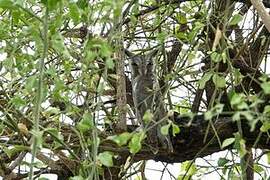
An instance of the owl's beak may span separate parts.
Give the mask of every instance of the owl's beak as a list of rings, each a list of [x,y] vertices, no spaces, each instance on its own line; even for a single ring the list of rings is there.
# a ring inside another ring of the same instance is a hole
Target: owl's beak
[[[139,69],[139,74],[141,75],[145,75],[146,73],[145,69]]]
[[[143,74],[146,75],[147,73],[147,68],[144,68],[143,70]]]
[[[146,75],[147,73],[147,68],[143,66],[142,66],[138,68],[140,76],[141,75]]]
[[[144,63],[141,68],[143,72],[142,71],[143,75],[147,75],[147,71],[148,71],[147,67]]]

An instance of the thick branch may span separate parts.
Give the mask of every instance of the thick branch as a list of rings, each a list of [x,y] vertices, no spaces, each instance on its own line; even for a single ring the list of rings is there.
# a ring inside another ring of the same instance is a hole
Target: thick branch
[[[116,126],[116,130],[119,132],[123,132],[126,131],[127,128],[126,123],[126,104],[127,100],[126,95],[126,90],[125,73],[124,69],[125,67],[124,56],[122,51],[120,49],[120,51],[116,53],[117,65],[116,69],[117,75],[117,101],[118,113],[118,117],[119,121]]]
[[[185,117],[179,117],[175,114],[175,123],[181,127],[181,132],[174,137],[171,137],[174,148],[174,152],[170,153],[165,150],[161,150],[156,154],[147,148],[149,146],[147,145],[134,157],[135,161],[144,160],[148,160],[152,159],[157,161],[168,162],[172,163],[183,162],[187,160],[191,160],[195,158],[202,157],[221,151],[226,149],[221,149],[220,145],[214,133],[213,129],[210,129],[208,133],[206,134],[208,126],[209,121],[205,120],[203,115],[195,116],[191,123],[189,118]],[[233,122],[231,116],[223,116],[212,120],[215,128],[219,138],[221,142],[227,138],[234,137],[234,132],[235,134],[238,130],[235,122]],[[246,120],[242,120],[243,137],[245,138],[247,146],[252,148],[260,133],[259,126],[258,124],[257,127],[253,132],[250,132],[250,126],[248,125]],[[127,148],[121,148],[114,145],[110,145],[106,143],[101,145],[102,152],[104,150],[114,151],[117,154],[124,154],[126,155],[130,153]],[[270,147],[268,140],[267,134],[263,133],[257,144],[254,148],[269,149]],[[206,141],[204,141],[205,135],[207,136]],[[232,150],[232,146],[227,148]],[[192,124],[190,126],[187,124]]]
[[[264,6],[263,2],[262,2],[259,0],[251,0],[252,5],[253,5],[258,12],[258,13],[262,20],[269,32],[270,32],[270,17]]]
[[[137,17],[136,18],[140,16],[144,15],[156,10],[165,5],[174,4],[179,4],[185,2],[192,1],[190,0],[162,0],[163,4],[159,5],[156,5],[150,6],[147,8],[142,10],[133,16]],[[266,8],[270,8],[270,2],[267,0],[263,0],[263,4]],[[250,5],[250,1],[242,0],[235,0],[235,2],[239,2]],[[131,19],[129,17],[127,18],[123,21],[123,24],[125,24],[129,23]]]

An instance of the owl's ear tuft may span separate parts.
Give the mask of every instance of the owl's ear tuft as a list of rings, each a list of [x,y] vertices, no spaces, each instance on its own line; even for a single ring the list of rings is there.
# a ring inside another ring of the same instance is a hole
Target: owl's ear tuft
[[[135,56],[135,54],[131,52],[126,49],[124,49],[125,54],[129,57],[130,57],[130,58]]]

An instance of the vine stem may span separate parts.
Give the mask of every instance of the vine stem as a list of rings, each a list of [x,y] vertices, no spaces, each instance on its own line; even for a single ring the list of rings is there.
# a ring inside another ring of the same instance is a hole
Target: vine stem
[[[39,66],[38,71],[39,71],[38,80],[38,85],[37,89],[35,106],[34,111],[34,116],[33,133],[34,131],[32,138],[33,138],[32,149],[31,153],[32,155],[30,167],[29,178],[29,180],[33,180],[34,172],[34,162],[36,154],[37,153],[39,144],[38,143],[38,138],[41,138],[37,135],[39,134],[39,126],[40,112],[43,95],[43,85],[44,63],[47,57],[48,47],[48,22],[49,10],[47,5],[46,3],[45,17],[44,15],[43,26],[43,38],[44,44],[42,57],[39,62]]]

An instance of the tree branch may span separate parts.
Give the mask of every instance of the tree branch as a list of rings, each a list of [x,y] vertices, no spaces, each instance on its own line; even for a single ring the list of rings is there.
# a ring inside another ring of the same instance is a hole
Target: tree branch
[[[224,150],[226,150],[221,148],[214,131],[211,128],[208,133],[206,130],[208,126],[209,121],[205,120],[203,115],[199,115],[195,116],[192,120],[187,117],[180,117],[175,113],[175,122],[181,129],[180,133],[175,136],[176,137],[171,137],[174,148],[174,152],[170,153],[165,150],[161,150],[156,154],[150,150],[145,146],[139,153],[135,155],[134,160],[137,161],[154,159],[152,160],[172,163],[176,163],[183,162],[187,160],[191,160],[195,158],[202,157]],[[230,115],[226,116],[221,116],[213,119],[213,125],[216,130],[218,134],[218,138],[222,141],[226,139],[234,136],[234,133],[238,132],[236,122],[232,121],[232,119]],[[257,125],[256,129],[252,132],[250,132],[250,127],[246,119],[242,119],[243,136],[246,141],[246,145],[252,147],[257,139],[257,138],[260,133],[260,124]],[[104,142],[101,146],[102,151],[107,150],[123,155],[129,153],[127,148],[121,148],[114,145],[104,144]],[[257,147],[253,148],[269,149],[270,147],[268,142],[268,138],[267,133],[263,133],[260,139],[259,139]],[[207,132],[207,137],[205,142],[204,139]],[[231,149],[234,147],[232,146],[226,148]]]
[[[262,21],[270,33],[270,18],[269,14],[266,10],[262,1],[258,0],[251,0],[251,2],[254,7],[257,11],[262,20]]]

